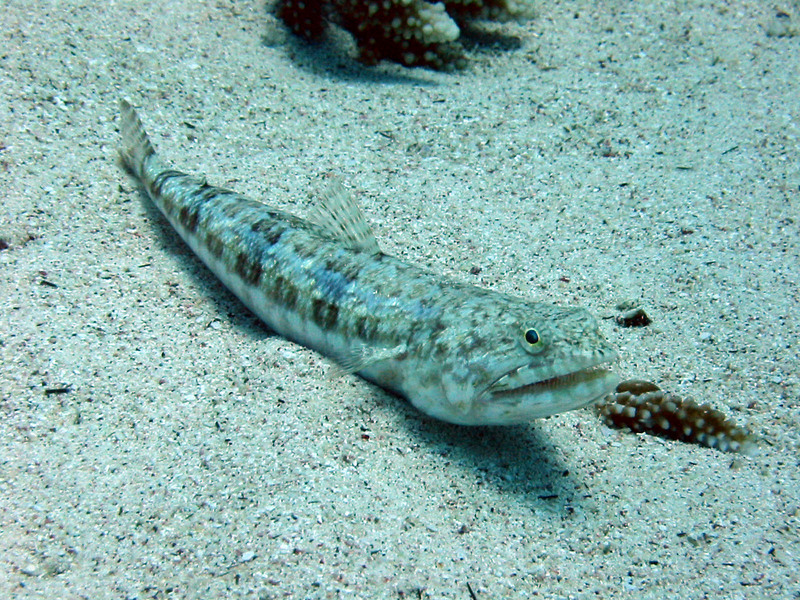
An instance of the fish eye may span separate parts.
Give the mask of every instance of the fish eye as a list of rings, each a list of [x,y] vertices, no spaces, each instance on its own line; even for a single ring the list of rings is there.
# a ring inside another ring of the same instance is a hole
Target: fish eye
[[[535,352],[541,350],[543,346],[543,341],[538,331],[533,328],[526,328],[523,333],[523,346],[526,350]]]

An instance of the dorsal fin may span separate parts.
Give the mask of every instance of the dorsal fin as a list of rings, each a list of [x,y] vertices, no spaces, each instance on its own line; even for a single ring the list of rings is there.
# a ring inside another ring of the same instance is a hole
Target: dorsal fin
[[[320,203],[311,210],[308,218],[322,229],[329,235],[351,249],[374,254],[380,253],[379,245],[355,199],[343,186],[340,181],[334,181],[323,193]]]

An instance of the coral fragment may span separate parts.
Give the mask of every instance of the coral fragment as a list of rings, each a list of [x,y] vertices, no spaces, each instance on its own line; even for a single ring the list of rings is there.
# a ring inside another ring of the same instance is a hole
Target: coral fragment
[[[739,427],[719,411],[705,404],[698,404],[691,400],[663,391],[654,383],[638,380],[629,380],[619,384],[615,392],[606,397],[596,408],[606,424],[612,427],[627,429],[636,433],[643,432],[679,441],[694,443],[725,451],[747,453],[752,447],[751,435],[745,428]]]
[[[370,65],[386,59],[408,66],[426,66],[438,69],[460,67],[465,64],[463,49],[457,40],[460,34],[459,23],[482,19],[505,20],[522,18],[530,14],[530,0],[449,0],[433,3],[422,0],[279,0],[276,9],[277,16],[296,34],[308,40],[318,39],[328,23],[334,23],[349,32],[355,39],[361,61]]]

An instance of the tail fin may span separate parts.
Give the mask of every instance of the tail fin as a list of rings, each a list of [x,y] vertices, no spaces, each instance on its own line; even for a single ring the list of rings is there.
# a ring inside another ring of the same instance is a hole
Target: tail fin
[[[150,141],[141,121],[130,103],[124,99],[120,101],[121,119],[122,146],[119,152],[124,167],[140,180],[144,171],[144,163],[150,157],[155,155],[155,150]]]

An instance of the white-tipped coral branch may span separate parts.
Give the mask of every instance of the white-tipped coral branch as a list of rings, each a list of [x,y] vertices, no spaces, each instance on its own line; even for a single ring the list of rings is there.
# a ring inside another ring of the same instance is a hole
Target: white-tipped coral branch
[[[627,429],[637,433],[642,432],[680,441],[702,445],[725,451],[749,454],[754,448],[752,436],[745,428],[739,427],[719,411],[705,404],[698,404],[691,400],[681,398],[674,394],[662,391],[653,383],[636,380],[629,380],[619,384],[615,392],[606,397],[596,408],[608,426]]]
[[[465,60],[461,44],[457,41],[460,34],[459,24],[475,20],[492,20],[501,21],[524,18],[532,14],[530,0],[448,0],[444,2],[431,3],[424,0],[279,0],[276,13],[294,33],[308,40],[320,38],[328,23],[334,23],[349,32],[354,38],[358,47],[360,60],[367,64],[374,64],[381,60],[389,60],[408,66],[424,66],[441,69],[465,66]]]

